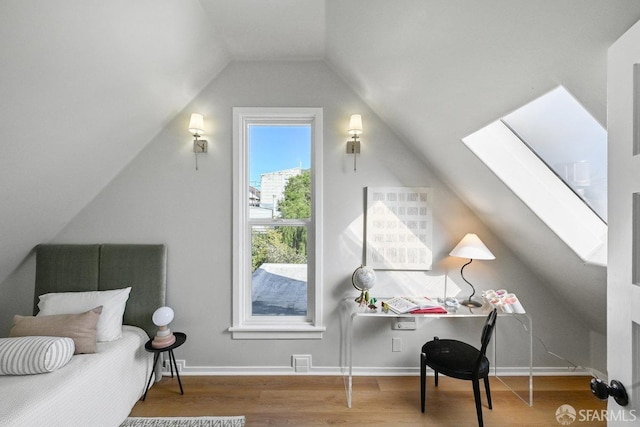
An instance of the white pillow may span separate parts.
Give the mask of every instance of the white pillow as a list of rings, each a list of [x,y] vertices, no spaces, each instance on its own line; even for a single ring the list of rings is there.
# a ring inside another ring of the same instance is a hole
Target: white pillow
[[[103,308],[96,328],[98,342],[111,341],[118,339],[122,336],[122,324],[126,303],[129,297],[131,286],[123,289],[101,291],[79,292],[53,293],[45,294],[40,296],[38,306],[40,310],[37,315],[74,314],[85,312],[101,305]]]
[[[70,338],[63,337],[29,336],[30,337],[6,338],[0,338],[0,375],[27,375],[51,372],[66,365],[74,354],[74,341]]]

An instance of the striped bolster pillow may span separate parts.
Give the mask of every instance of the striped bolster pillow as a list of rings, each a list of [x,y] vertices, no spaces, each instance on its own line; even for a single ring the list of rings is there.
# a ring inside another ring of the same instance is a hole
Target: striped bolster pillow
[[[36,336],[30,336],[27,337],[0,338],[0,375],[25,375],[51,372],[67,364],[73,355],[75,347],[72,338],[60,337]]]

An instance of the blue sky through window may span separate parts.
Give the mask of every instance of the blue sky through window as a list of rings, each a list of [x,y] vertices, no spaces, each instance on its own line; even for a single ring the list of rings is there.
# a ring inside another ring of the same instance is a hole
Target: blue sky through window
[[[260,189],[260,176],[265,173],[299,167],[306,169],[310,169],[311,153],[311,125],[282,125],[278,126],[268,125],[250,125],[249,130],[249,139],[250,143],[249,154],[250,185]]]

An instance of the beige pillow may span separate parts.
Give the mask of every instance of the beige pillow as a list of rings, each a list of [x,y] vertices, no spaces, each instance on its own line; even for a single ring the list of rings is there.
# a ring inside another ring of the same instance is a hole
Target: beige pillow
[[[97,351],[96,326],[102,309],[102,305],[86,312],[77,314],[64,314],[44,316],[26,316],[14,315],[13,326],[10,332],[10,337],[33,336],[44,336],[67,337],[73,339],[75,346],[75,350],[74,354],[87,353],[94,353]]]

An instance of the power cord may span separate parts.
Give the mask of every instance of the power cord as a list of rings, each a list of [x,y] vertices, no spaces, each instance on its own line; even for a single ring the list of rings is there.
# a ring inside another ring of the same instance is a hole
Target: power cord
[[[550,350],[545,343],[538,335],[532,334],[533,337],[541,344],[543,348],[546,353],[559,359],[569,364],[568,368],[573,372],[579,369],[585,370],[591,374],[591,376],[597,379],[600,377],[592,370],[576,364],[570,360]],[[516,318],[521,324],[525,331],[529,331],[528,327],[520,318],[516,316]]]

